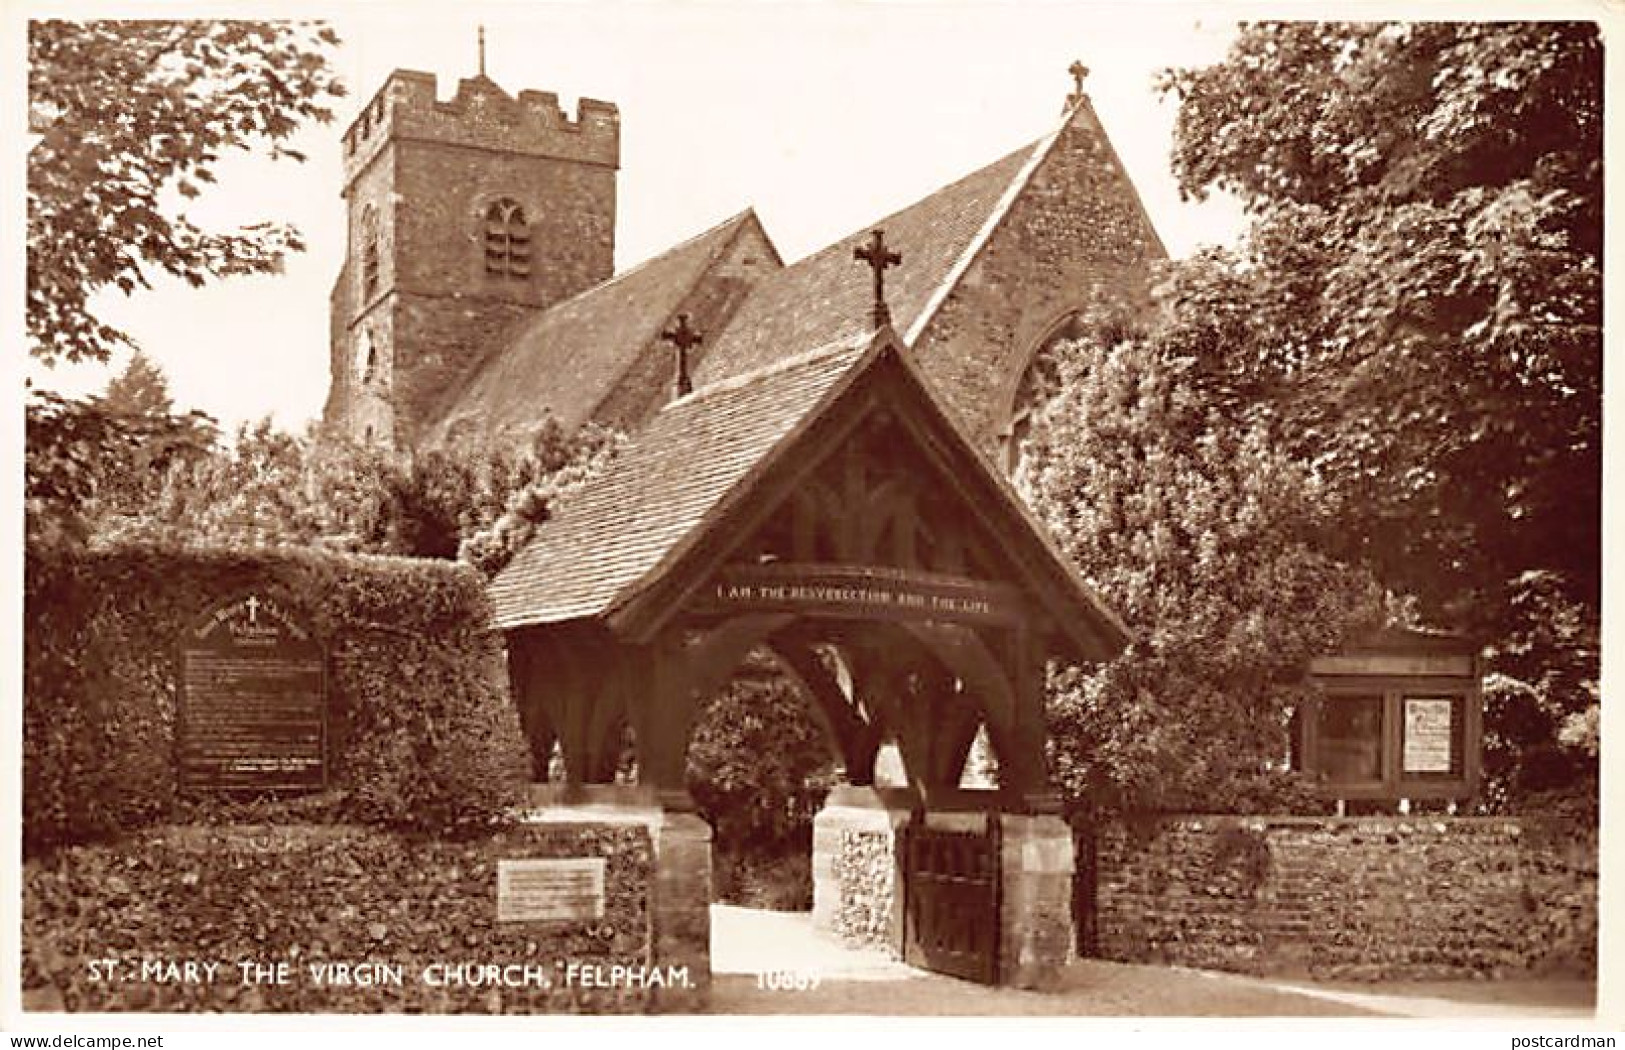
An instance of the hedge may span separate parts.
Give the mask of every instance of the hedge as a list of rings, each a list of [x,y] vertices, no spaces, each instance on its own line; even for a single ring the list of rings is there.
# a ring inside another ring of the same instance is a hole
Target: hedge
[[[571,980],[568,966],[644,966],[650,963],[649,893],[653,852],[648,830],[641,824],[515,824],[457,840],[414,832],[324,824],[307,826],[157,827],[139,830],[114,842],[68,846],[25,861],[22,870],[21,984],[25,1008],[37,1010],[198,1012],[577,1013],[639,1012],[652,1006],[648,989],[587,987]],[[531,922],[497,921],[498,864],[503,860],[560,857],[605,857],[605,906],[602,918]],[[544,977],[512,986],[439,980],[431,968],[457,966],[530,967]],[[399,979],[368,984],[333,983],[337,969],[360,962],[394,968]],[[287,966],[287,982],[245,981],[241,966]],[[204,981],[172,980],[168,965],[184,960],[204,966]]]
[[[28,850],[81,841],[155,822],[298,821],[329,820],[440,831],[482,824],[510,800],[512,786],[528,778],[528,751],[508,694],[499,639],[487,630],[488,608],[481,579],[472,569],[451,562],[366,556],[289,548],[242,550],[126,546],[112,549],[30,548],[25,568],[24,839]],[[249,589],[302,614],[326,649],[328,704],[327,790],[314,795],[237,797],[180,791],[177,766],[178,642],[183,631],[215,604]]]

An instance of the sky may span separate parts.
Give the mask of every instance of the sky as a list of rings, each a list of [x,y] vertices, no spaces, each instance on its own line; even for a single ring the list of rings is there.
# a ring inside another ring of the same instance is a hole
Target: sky
[[[1060,117],[1075,59],[1092,69],[1084,86],[1172,256],[1234,239],[1241,226],[1239,207],[1229,199],[1182,203],[1168,167],[1175,104],[1153,89],[1159,69],[1217,62],[1234,34],[1233,23],[1193,7],[1090,3],[894,2],[716,3],[550,3],[457,8],[456,16],[394,4],[297,10],[329,19],[343,40],[335,63],[349,90],[330,124],[307,126],[292,145],[310,157],[304,165],[241,153],[221,167],[219,184],[188,208],[203,225],[222,230],[272,219],[295,223],[309,244],[277,275],[216,281],[202,289],[154,276],[154,289],[127,297],[113,290],[94,300],[100,316],[130,333],[167,374],[177,409],[200,408],[230,430],[265,416],[295,432],[320,415],[328,384],[328,295],[344,255],[339,136],[394,68],[436,73],[442,99],[478,70],[477,25],[486,26],[486,73],[511,93],[526,89],[555,91],[571,115],[579,96],[612,101],[620,108],[622,145],[616,237],[616,270],[627,268],[751,205],[789,263],[1049,132]],[[102,364],[28,369],[34,383],[77,395],[101,390],[128,358]]]

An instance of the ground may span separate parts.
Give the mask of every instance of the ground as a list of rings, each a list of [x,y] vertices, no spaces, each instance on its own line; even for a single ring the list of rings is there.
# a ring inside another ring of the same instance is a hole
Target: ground
[[[729,1014],[1016,1015],[1228,1017],[1283,1016],[1391,1016],[1417,1018],[1587,1020],[1594,1014],[1594,984],[1578,981],[1446,982],[1362,985],[1285,982],[1193,970],[1081,960],[1071,964],[1054,994],[988,987],[914,970],[877,952],[848,949],[814,931],[808,913],[769,912],[715,904],[712,910],[713,1013]],[[798,973],[819,976],[819,986],[808,991],[759,988],[757,973],[783,970],[793,958]]]

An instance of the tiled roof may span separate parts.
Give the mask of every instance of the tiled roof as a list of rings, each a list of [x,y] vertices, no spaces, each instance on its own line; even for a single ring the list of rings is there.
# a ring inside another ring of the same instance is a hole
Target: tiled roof
[[[442,444],[462,422],[473,423],[484,434],[532,430],[549,410],[567,430],[588,421],[714,261],[720,257],[743,225],[756,220],[748,210],[616,277],[548,309],[482,360],[461,387],[449,392],[427,433],[427,444]]]
[[[917,318],[935,303],[939,289],[955,275],[957,265],[973,245],[1033,156],[1048,140],[1022,148],[900,211],[876,221],[766,279],[756,287],[697,366],[697,379],[703,383],[751,371],[787,352],[855,337],[871,331],[871,271],[853,259],[853,248],[873,228],[884,228],[887,245],[903,254],[903,264],[886,272],[885,288],[895,330],[910,333]]]
[[[775,366],[697,391],[664,407],[623,451],[606,473],[568,500],[489,586],[496,625],[502,629],[600,615],[630,593],[664,561],[678,554],[683,542],[721,505],[724,499],[817,406],[869,347],[870,332],[864,338],[847,340],[779,362]]]
[[[844,340],[699,390],[666,406],[600,476],[577,492],[488,586],[496,628],[504,630],[592,617],[635,636],[672,615],[671,596],[729,554],[730,533],[764,490],[784,481],[781,468],[810,453],[820,422],[871,395],[870,381],[887,382],[887,411],[910,414],[942,456],[968,513],[999,537],[1016,581],[1042,602],[1074,653],[1093,660],[1108,659],[1129,642],[1128,630],[1092,593],[1003,477],[971,447],[910,362],[895,332],[886,330]]]

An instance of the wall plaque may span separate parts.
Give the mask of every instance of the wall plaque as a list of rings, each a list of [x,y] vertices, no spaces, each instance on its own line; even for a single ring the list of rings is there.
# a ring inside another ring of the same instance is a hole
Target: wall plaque
[[[499,921],[591,921],[603,918],[605,905],[605,858],[588,858],[503,860],[498,861],[497,916]]]
[[[251,592],[214,607],[188,630],[180,646],[181,711],[179,728],[180,772],[183,786],[220,789],[321,789],[325,776],[326,698],[323,650],[302,621],[263,593]]]
[[[1448,698],[1421,698],[1407,697],[1404,701],[1404,731],[1403,768],[1406,773],[1450,773],[1452,768],[1453,724],[1454,701]]]

